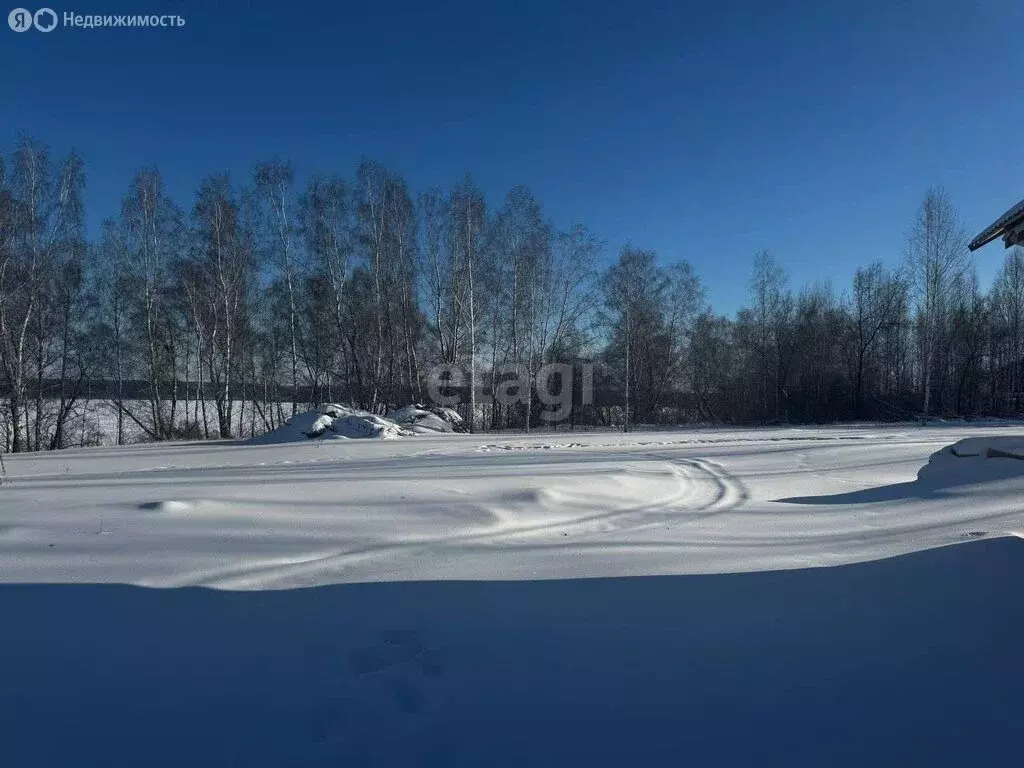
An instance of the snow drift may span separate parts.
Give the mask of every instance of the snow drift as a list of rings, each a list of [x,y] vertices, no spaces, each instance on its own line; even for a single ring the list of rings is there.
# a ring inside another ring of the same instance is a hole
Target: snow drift
[[[1009,481],[1020,482],[1024,491],[1024,438],[1017,436],[984,436],[963,439],[932,454],[927,464],[918,472],[917,483],[923,491],[936,491],[957,486]]]
[[[385,417],[339,404],[325,404],[315,410],[297,414],[288,419],[283,426],[252,439],[250,444],[265,445],[328,439],[392,439],[422,434],[449,433],[462,430],[462,418],[453,410],[445,408],[427,409],[419,405],[410,405],[395,411]]]
[[[782,498],[777,501],[793,504],[826,505],[858,505],[898,504],[907,513],[946,519],[948,524],[954,522],[953,514],[959,514],[963,522],[998,524],[997,530],[978,528],[961,530],[960,536],[999,535],[1021,535],[1021,527],[1016,519],[1020,510],[1019,500],[1024,493],[1024,437],[1017,435],[988,435],[962,439],[932,453],[925,464],[918,469],[914,480],[878,485],[843,493]]]

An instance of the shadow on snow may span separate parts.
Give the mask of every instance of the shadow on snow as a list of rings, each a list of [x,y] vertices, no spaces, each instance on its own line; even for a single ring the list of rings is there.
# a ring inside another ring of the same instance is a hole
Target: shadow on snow
[[[730,575],[515,582],[368,583],[283,591],[225,592],[195,588],[160,590],[114,585],[0,585],[0,750],[10,766],[242,765],[247,766],[393,765],[530,766],[662,764],[951,765],[1010,763],[1018,758],[1020,702],[1024,673],[1018,659],[1024,619],[1017,607],[1024,585],[1024,545],[1016,539],[982,540],[873,563],[820,569]]]

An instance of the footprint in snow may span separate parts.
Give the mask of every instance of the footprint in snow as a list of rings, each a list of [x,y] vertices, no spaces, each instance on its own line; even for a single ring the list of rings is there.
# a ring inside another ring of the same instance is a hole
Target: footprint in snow
[[[395,706],[402,714],[412,715],[422,711],[428,702],[421,686],[426,680],[442,678],[444,669],[437,651],[425,645],[416,630],[392,629],[381,633],[377,642],[354,650],[349,657],[350,669],[357,678],[380,676],[388,690]]]
[[[424,646],[415,630],[394,629],[381,632],[379,642],[357,649],[350,654],[350,665],[353,672],[358,676],[373,674],[401,666],[412,668],[429,677],[440,676],[441,667],[436,657],[436,652]]]

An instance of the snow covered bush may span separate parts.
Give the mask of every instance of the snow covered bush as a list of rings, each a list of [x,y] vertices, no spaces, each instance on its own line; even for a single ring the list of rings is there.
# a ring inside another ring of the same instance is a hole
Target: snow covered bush
[[[428,410],[418,405],[412,405],[396,410],[385,417],[336,403],[322,405],[316,410],[296,414],[287,420],[283,426],[252,439],[252,444],[269,444],[299,442],[311,439],[391,439],[422,434],[448,433],[465,431],[461,417],[454,410],[441,408]]]
[[[455,410],[448,408],[427,408],[418,404],[404,407],[388,414],[388,419],[414,430],[418,433],[458,432],[466,432],[462,418]]]

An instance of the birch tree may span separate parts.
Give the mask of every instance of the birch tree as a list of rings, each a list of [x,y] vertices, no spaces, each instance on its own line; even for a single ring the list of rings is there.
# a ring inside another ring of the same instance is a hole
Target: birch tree
[[[233,432],[233,383],[242,360],[240,347],[249,329],[249,296],[257,266],[251,232],[244,220],[241,201],[225,174],[208,177],[198,190],[193,214],[195,243],[192,256],[184,271],[185,291],[190,295],[196,329],[205,349],[205,369],[213,386],[219,437],[230,437]]]
[[[9,173],[0,171],[0,370],[6,382],[12,449],[16,452],[44,447],[44,381],[51,363],[46,354],[53,325],[47,313],[46,299],[54,277],[65,263],[81,258],[84,250],[82,193],[84,186],[84,171],[80,157],[72,152],[55,168],[47,147],[34,139],[24,138],[19,141],[11,160]],[[35,373],[34,420],[28,419],[27,388],[29,373]]]
[[[940,334],[942,317],[947,310],[951,287],[966,274],[970,263],[967,248],[967,233],[949,197],[943,189],[935,188],[928,191],[916,215],[907,239],[905,256],[908,272],[916,295],[920,332],[919,337],[921,381],[923,396],[922,414],[925,418],[931,413],[932,389],[935,357],[941,343]]]
[[[267,261],[275,267],[277,279],[283,284],[287,318],[287,334],[290,369],[291,401],[290,415],[296,412],[299,383],[299,355],[300,336],[297,291],[304,271],[295,242],[296,224],[297,226],[293,188],[294,173],[290,163],[275,160],[258,164],[254,173],[254,183],[258,202],[261,233],[268,256]]]
[[[130,417],[153,439],[167,439],[174,435],[179,393],[178,380],[179,371],[178,358],[179,326],[175,303],[175,268],[185,244],[183,214],[167,194],[160,173],[154,168],[146,168],[137,174],[122,202],[116,237],[117,245],[109,254],[117,260],[110,265],[119,271],[120,279],[112,284],[124,296],[132,322],[133,337],[141,348],[142,370],[148,385],[147,416],[136,412],[123,398],[115,403],[119,409],[131,410]]]
[[[353,247],[353,230],[350,191],[340,176],[312,178],[300,201],[300,221],[308,259],[314,274],[322,276],[329,291],[329,304],[333,333],[325,336],[323,341],[331,346],[327,359],[331,368],[330,377],[343,382],[349,399],[353,400],[351,358],[346,352],[349,340],[346,317],[347,290]]]

